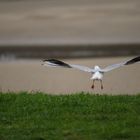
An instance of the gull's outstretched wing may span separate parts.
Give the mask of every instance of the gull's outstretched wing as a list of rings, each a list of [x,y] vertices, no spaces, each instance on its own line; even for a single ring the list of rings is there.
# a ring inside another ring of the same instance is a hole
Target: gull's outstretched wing
[[[133,64],[140,61],[140,56],[136,57],[127,61],[122,62],[117,64],[115,64],[108,66],[101,70],[101,72],[108,72],[114,69],[118,68],[122,66]]]
[[[79,65],[69,64],[66,63],[62,61],[55,59],[47,59],[42,62],[44,62],[43,65],[45,66],[58,67],[56,66],[62,67],[69,68],[73,68],[83,71],[88,72],[92,73],[90,72],[94,72],[94,69],[92,69],[88,67]]]

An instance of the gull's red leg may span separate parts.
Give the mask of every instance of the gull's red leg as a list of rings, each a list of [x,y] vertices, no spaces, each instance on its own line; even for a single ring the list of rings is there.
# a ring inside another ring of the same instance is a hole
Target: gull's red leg
[[[91,87],[93,90],[94,88],[94,81],[93,79],[93,83]]]
[[[103,89],[103,84],[101,79],[100,81],[101,85],[101,89]]]

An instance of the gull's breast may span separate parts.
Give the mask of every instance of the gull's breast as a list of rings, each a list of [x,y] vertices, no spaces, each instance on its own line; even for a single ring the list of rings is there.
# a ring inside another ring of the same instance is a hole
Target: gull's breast
[[[101,80],[103,78],[103,74],[97,71],[98,72],[96,72],[92,75],[91,80]]]

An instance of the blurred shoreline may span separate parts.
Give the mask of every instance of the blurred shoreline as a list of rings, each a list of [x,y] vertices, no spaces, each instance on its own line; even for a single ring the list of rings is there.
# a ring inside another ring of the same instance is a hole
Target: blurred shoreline
[[[84,45],[24,45],[26,46],[22,45],[4,46],[0,46],[0,60],[9,59],[37,59],[54,58],[81,58],[100,57],[108,57],[127,56],[131,56],[140,55],[140,44],[102,44],[90,45],[86,45],[82,44]]]

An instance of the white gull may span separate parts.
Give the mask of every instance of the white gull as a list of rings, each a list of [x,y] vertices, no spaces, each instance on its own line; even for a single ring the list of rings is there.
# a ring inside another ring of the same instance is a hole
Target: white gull
[[[58,67],[73,68],[83,71],[87,72],[92,74],[92,77],[90,78],[93,82],[92,86],[91,87],[93,90],[94,88],[94,82],[98,80],[99,82],[100,80],[101,85],[101,89],[103,89],[103,83],[102,81],[104,73],[105,73],[117,68],[128,65],[133,64],[140,61],[140,56],[138,56],[136,57],[126,61],[123,61],[123,62],[111,65],[108,66],[102,69],[98,66],[94,66],[94,68],[90,68],[86,66],[77,65],[73,64],[69,64],[59,60],[55,59],[47,59],[43,60],[43,65],[45,66]]]

